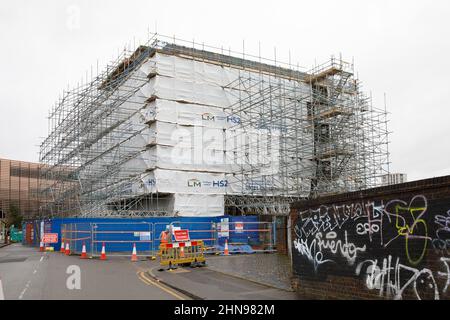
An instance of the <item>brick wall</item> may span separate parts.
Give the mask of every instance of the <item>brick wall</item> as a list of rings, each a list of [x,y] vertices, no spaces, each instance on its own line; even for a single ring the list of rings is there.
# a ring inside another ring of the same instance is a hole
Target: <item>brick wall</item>
[[[275,241],[276,245],[277,253],[279,254],[283,254],[287,255],[288,254],[287,241],[287,217],[276,217],[275,231],[276,235]]]
[[[292,237],[293,285],[303,298],[321,299],[450,299],[450,176],[442,177],[383,187],[295,203],[292,207],[290,218],[292,222]]]

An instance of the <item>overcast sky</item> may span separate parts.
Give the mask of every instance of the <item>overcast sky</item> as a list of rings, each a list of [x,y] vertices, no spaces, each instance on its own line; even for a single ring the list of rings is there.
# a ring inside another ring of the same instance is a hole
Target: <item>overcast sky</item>
[[[383,93],[387,94],[388,109],[390,113],[391,171],[407,173],[410,180],[450,174],[450,0],[400,1],[362,0],[318,1],[233,1],[129,1],[72,1],[56,0],[24,1],[0,1],[0,157],[29,161],[38,161],[39,144],[47,134],[47,112],[64,89],[79,82],[94,65],[104,66],[128,43],[146,39],[148,30],[181,38],[241,51],[244,40],[246,52],[257,53],[260,41],[263,55],[273,59],[275,46],[277,59],[288,60],[290,50],[292,60],[309,69],[316,62],[324,62],[332,55],[342,53],[343,59],[354,60],[359,77],[364,83],[364,90],[373,94],[375,104],[383,107]]]

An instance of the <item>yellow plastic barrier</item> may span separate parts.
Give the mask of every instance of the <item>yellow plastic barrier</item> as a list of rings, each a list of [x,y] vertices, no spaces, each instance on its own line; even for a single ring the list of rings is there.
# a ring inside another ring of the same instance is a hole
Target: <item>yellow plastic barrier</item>
[[[169,266],[169,268],[178,265],[198,263],[205,264],[206,260],[204,256],[204,244],[202,240],[195,240],[197,241],[177,242],[164,244],[164,243],[160,245],[160,249],[158,254],[160,258],[160,266]]]

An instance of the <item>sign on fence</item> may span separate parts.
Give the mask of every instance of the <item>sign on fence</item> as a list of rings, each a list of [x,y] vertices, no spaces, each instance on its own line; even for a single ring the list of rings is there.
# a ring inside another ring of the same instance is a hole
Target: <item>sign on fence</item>
[[[151,232],[134,232],[134,236],[137,237],[139,237],[140,241],[150,241],[151,239]]]
[[[44,233],[42,240],[43,240],[43,243],[58,243],[58,233]]]
[[[235,229],[236,233],[243,233],[244,227],[244,223],[242,222],[235,222]]]
[[[183,241],[189,241],[189,231],[187,230],[174,230],[174,237],[176,242]]]
[[[227,218],[221,218],[221,220],[219,224],[218,237],[229,237],[229,219]]]

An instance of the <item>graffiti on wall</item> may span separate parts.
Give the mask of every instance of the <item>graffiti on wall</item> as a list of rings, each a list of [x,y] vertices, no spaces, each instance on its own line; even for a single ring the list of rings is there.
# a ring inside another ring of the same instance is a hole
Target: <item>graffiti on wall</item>
[[[380,297],[402,299],[407,294],[418,299],[438,299],[447,292],[450,280],[450,259],[449,255],[450,235],[450,210],[442,212],[442,205],[430,205],[425,195],[416,195],[407,200],[399,199],[384,201],[366,201],[317,207],[299,211],[294,228],[293,250],[294,268],[297,275],[317,281],[325,281],[329,275],[359,277],[369,290],[378,290]]]
[[[447,255],[450,255],[450,250],[449,252],[450,246],[450,211],[449,209],[445,215],[435,215],[435,223],[437,227],[432,243],[435,250],[439,253]]]

